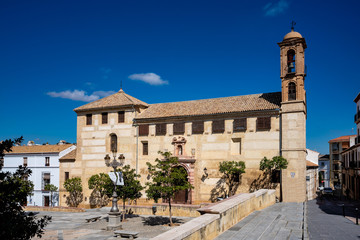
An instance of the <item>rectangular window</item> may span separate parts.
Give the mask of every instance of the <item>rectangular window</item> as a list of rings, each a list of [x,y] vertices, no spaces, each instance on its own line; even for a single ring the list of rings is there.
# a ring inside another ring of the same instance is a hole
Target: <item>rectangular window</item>
[[[212,133],[223,133],[225,130],[225,121],[223,120],[214,120],[212,123]]]
[[[162,123],[160,124],[156,124],[156,135],[166,135],[166,123]]]
[[[92,114],[87,114],[86,117],[86,125],[92,125]]]
[[[234,119],[233,124],[233,132],[241,132],[246,131],[247,127],[247,118],[242,118],[238,119]]]
[[[45,157],[45,166],[50,166],[50,157]]]
[[[174,123],[173,128],[173,134],[180,135],[184,134],[185,130],[185,123]]]
[[[192,122],[192,134],[202,134],[204,131],[204,122],[202,121],[195,121],[197,122]]]
[[[102,124],[107,124],[108,122],[108,113],[102,113]]]
[[[69,172],[65,172],[65,179],[63,180],[67,181],[69,178]]]
[[[148,142],[142,142],[143,148],[143,155],[148,155]]]
[[[25,168],[28,164],[28,158],[27,157],[23,157],[23,165]]]
[[[125,121],[125,112],[123,111],[119,111],[118,114],[118,123],[124,123]]]
[[[232,149],[231,151],[233,155],[241,154],[242,150],[242,147],[241,138],[233,138],[232,140],[233,142]]]
[[[268,130],[272,129],[271,128],[271,117],[258,117],[257,120],[257,131]]]
[[[42,176],[43,174],[42,185],[42,189],[44,189],[46,185],[50,184],[50,173],[44,173],[43,171]]]
[[[139,125],[139,136],[148,136],[149,132],[149,125],[147,124],[145,125]]]

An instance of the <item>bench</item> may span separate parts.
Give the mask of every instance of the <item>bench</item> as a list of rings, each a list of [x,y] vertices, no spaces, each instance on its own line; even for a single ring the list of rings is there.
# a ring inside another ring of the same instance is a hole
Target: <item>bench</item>
[[[98,216],[96,217],[95,217],[84,219],[88,222],[94,222],[98,221],[101,217],[102,216]]]
[[[116,237],[120,235],[122,237],[129,237],[131,239],[137,238],[138,232],[133,232],[121,230],[115,230],[114,233]]]

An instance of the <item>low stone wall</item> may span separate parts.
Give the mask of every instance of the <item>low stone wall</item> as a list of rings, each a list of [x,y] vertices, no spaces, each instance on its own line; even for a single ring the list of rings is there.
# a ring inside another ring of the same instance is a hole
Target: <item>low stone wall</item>
[[[33,206],[27,206],[23,208],[25,209],[23,210],[28,211],[33,211],[31,212],[40,211],[48,211],[65,212],[84,212],[85,210],[81,208],[69,207],[51,207]]]
[[[234,225],[253,211],[262,209],[276,203],[275,190],[270,190],[262,189],[252,193],[243,193],[235,195],[229,198],[213,204],[208,205],[198,210],[202,215],[178,227],[176,227],[151,239],[154,240],[178,240],[182,239],[189,240],[211,240]]]
[[[132,210],[130,211],[134,213],[132,214],[145,215],[152,215],[167,216],[169,215],[169,211],[168,204],[164,203],[159,203],[161,204],[154,204],[153,206],[156,206],[156,212],[154,215],[152,210],[152,206],[148,206],[130,205],[126,205],[126,210]],[[201,215],[197,210],[202,206],[200,205],[195,205],[175,204],[171,204],[172,210],[172,216],[182,216],[193,217],[197,217]],[[122,205],[119,205],[119,208],[122,209]]]

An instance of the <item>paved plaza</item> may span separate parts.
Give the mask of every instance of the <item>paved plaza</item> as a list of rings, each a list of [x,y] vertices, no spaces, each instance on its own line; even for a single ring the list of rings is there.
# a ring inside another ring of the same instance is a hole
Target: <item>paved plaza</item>
[[[81,240],[116,239],[123,239],[120,237],[114,237],[113,231],[106,231],[107,223],[107,214],[111,208],[103,208],[101,209],[94,209],[86,210],[86,212],[75,213],[63,212],[38,212],[37,216],[49,215],[52,216],[52,221],[45,229],[45,233],[41,239],[50,240],[62,240],[77,239]],[[122,223],[123,230],[139,232],[137,240],[145,240],[156,236],[172,228],[166,225],[169,222],[167,216],[132,215],[127,218],[127,221]],[[181,224],[193,219],[188,217],[174,217],[173,222]],[[86,220],[88,218],[101,216],[100,221],[87,223]]]

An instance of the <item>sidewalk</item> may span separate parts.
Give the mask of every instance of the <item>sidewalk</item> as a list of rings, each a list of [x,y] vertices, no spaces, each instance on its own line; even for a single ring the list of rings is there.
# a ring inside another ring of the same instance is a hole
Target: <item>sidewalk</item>
[[[281,240],[282,239],[302,239],[303,235],[304,205],[303,203],[277,203],[269,207],[260,211],[256,211],[251,214],[216,238],[216,240],[227,240],[250,239],[272,240],[275,239]]]

